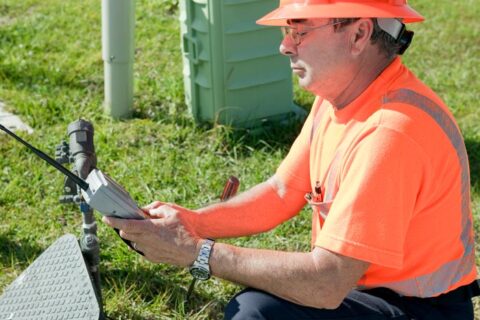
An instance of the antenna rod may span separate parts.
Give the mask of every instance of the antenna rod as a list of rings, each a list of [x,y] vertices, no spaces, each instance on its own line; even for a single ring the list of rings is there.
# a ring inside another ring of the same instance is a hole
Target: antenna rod
[[[0,124],[0,129],[4,131],[11,136],[23,144],[31,150],[37,155],[48,163],[53,166],[58,170],[71,179],[82,189],[86,191],[89,187],[88,183],[64,167],[48,155],[37,149],[25,141],[5,127]]]

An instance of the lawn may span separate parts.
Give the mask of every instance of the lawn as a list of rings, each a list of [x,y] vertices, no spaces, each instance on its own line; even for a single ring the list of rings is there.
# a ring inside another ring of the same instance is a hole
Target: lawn
[[[276,128],[271,132],[256,136],[245,135],[223,126],[201,127],[195,125],[184,102],[177,2],[173,0],[150,0],[136,1],[135,101],[133,118],[121,121],[112,120],[103,113],[103,63],[101,55],[101,1],[91,0],[73,2],[57,0],[2,0],[0,7],[0,99],[36,131],[30,135],[20,133],[34,145],[53,156],[56,145],[66,138],[67,125],[81,117],[94,123],[98,166],[125,186],[141,205],[157,199],[195,208],[217,200],[227,177],[234,174],[241,179],[242,191],[268,178],[285,155],[298,130],[300,125]],[[476,231],[480,231],[480,114],[478,107],[480,82],[478,76],[480,61],[480,6],[476,0],[446,1],[411,0],[411,4],[428,19],[425,23],[412,26],[417,35],[403,61],[445,100],[456,117],[464,135],[470,158],[472,195]],[[79,235],[81,228],[81,216],[77,207],[59,204],[58,199],[62,190],[63,178],[22,146],[5,135],[0,135],[0,292],[61,235],[68,233]],[[99,223],[102,280],[107,314],[114,319],[220,319],[226,302],[240,287],[218,279],[199,285],[190,301],[184,302],[185,292],[191,278],[186,271],[174,267],[150,264],[127,249],[112,230]],[[310,213],[304,209],[300,215],[267,234],[228,241],[243,246],[305,251],[309,249],[310,229]],[[295,86],[295,102],[307,109],[314,97]]]

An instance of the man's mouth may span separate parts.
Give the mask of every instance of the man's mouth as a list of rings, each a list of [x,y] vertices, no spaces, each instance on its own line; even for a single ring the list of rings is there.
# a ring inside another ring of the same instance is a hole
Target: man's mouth
[[[292,72],[297,75],[301,77],[305,72],[305,69],[304,68],[292,65],[291,66]]]
[[[305,70],[305,69],[297,65],[291,64],[290,66],[293,72],[304,72]]]

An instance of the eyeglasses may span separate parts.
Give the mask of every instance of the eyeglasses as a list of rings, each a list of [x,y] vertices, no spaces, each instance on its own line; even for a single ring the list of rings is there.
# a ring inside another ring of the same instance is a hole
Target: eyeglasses
[[[317,29],[323,28],[323,27],[336,25],[344,22],[347,20],[339,20],[341,21],[331,22],[320,26],[312,27],[303,27],[303,25],[302,24],[302,29],[300,32],[298,27],[293,27],[287,26],[281,27],[281,30],[284,37],[289,36],[296,46],[300,45],[302,39],[306,34],[312,30]]]

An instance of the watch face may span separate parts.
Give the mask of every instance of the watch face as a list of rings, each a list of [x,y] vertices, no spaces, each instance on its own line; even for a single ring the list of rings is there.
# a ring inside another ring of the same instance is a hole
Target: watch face
[[[192,266],[190,269],[190,272],[193,277],[199,280],[207,280],[210,278],[210,274],[209,273],[206,269],[199,267]]]

